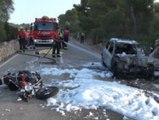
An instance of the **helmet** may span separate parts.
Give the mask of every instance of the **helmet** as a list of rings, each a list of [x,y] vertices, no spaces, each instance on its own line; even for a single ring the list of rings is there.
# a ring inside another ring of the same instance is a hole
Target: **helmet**
[[[25,29],[21,26],[19,29],[20,30],[21,30]]]

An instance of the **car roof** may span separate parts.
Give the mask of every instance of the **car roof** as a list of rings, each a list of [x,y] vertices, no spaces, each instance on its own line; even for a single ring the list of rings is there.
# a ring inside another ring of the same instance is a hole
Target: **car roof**
[[[111,38],[110,41],[113,42],[117,43],[130,44],[138,44],[138,42],[134,40],[124,39],[115,38]]]

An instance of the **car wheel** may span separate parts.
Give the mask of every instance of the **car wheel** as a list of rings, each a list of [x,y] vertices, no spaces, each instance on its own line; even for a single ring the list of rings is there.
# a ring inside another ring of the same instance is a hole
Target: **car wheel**
[[[101,58],[102,62],[101,60],[103,66],[106,67],[106,64],[104,62],[103,53],[101,53]]]
[[[149,75],[146,77],[150,78],[153,78],[154,77],[154,73],[155,69],[154,65],[150,64],[148,66],[148,71],[147,75]]]
[[[113,75],[114,77],[119,78],[119,71],[117,61],[116,63],[113,59],[112,61],[111,69],[113,73]]]
[[[102,64],[105,68],[106,67],[106,63],[105,65],[104,60],[102,56]]]

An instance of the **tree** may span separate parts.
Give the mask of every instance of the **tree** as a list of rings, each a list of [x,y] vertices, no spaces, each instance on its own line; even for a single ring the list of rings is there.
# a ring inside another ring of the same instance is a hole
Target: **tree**
[[[67,20],[68,23],[69,21],[69,25],[76,24],[80,31],[84,32],[87,36],[87,37],[91,38],[94,43],[100,42],[104,39],[115,37],[131,39],[135,39],[139,41],[139,42],[150,43],[151,39],[151,37],[156,38],[159,34],[159,29],[158,25],[159,17],[159,5],[153,2],[155,1],[153,0],[81,0],[81,4],[77,5],[74,5],[74,9],[66,12],[66,14],[64,14],[59,17],[60,21],[60,24],[64,26]],[[70,20],[72,19],[71,14],[68,13],[74,13],[75,16],[76,14],[76,19]],[[73,21],[76,20],[77,22]]]
[[[0,42],[4,41],[5,39],[6,41],[6,32],[4,28],[4,23],[0,21],[0,34],[1,38],[0,36]]]
[[[65,28],[69,28],[71,32],[72,33],[77,34],[77,33],[79,30],[79,25],[78,27],[79,23],[77,12],[75,9],[70,10],[66,11],[66,13],[61,15],[58,17],[59,23],[60,28],[65,29]]]
[[[16,39],[17,37],[18,29],[14,26],[10,24],[7,22],[5,22],[4,27],[4,28],[6,32],[6,39],[4,40],[9,41],[13,39]]]
[[[150,28],[151,22],[153,19],[153,2],[154,0],[107,0],[88,0],[84,2],[81,0],[81,5],[76,5],[75,7],[78,12],[79,17],[80,27],[87,32],[91,36],[96,39],[99,39],[113,37],[125,37],[139,39],[149,34],[149,30]]]
[[[158,39],[159,33],[159,3],[154,3],[154,9],[153,14],[154,16],[152,22],[151,20],[151,25],[149,30],[150,34],[149,38],[152,38],[150,39],[152,42],[153,44],[155,40]]]
[[[0,34],[1,38],[0,36],[0,42],[7,40],[7,39],[11,37],[7,37],[12,35],[9,34],[8,36],[8,32],[14,32],[12,31],[8,31],[9,26],[6,27],[6,22],[8,21],[10,13],[12,13],[14,9],[13,6],[13,0],[0,0]]]
[[[0,21],[3,21],[4,22],[8,20],[9,18],[10,13],[12,13],[14,9],[13,4],[13,0],[0,0]]]

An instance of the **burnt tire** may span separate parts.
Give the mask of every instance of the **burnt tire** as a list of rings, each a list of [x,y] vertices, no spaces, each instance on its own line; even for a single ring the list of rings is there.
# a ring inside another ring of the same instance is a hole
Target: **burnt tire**
[[[112,72],[114,77],[119,78],[120,78],[120,75],[118,67],[117,62],[116,62],[113,60],[112,59],[111,70]]]
[[[154,65],[150,64],[148,66],[148,70],[147,77],[149,78],[153,78],[154,77],[154,73],[155,69]]]
[[[118,70],[117,65],[114,65],[112,70],[113,74],[114,77],[119,78],[119,74]]]
[[[105,67],[107,67],[106,64],[105,65],[103,58],[102,61],[102,65]]]
[[[103,53],[101,53],[101,62],[104,67],[106,67],[106,64],[104,62]]]
[[[2,83],[2,79],[0,79],[0,85],[4,84]]]
[[[36,98],[43,100],[53,96],[57,94],[59,90],[59,88],[58,87],[50,86],[52,87],[47,87],[39,89],[36,93]]]

